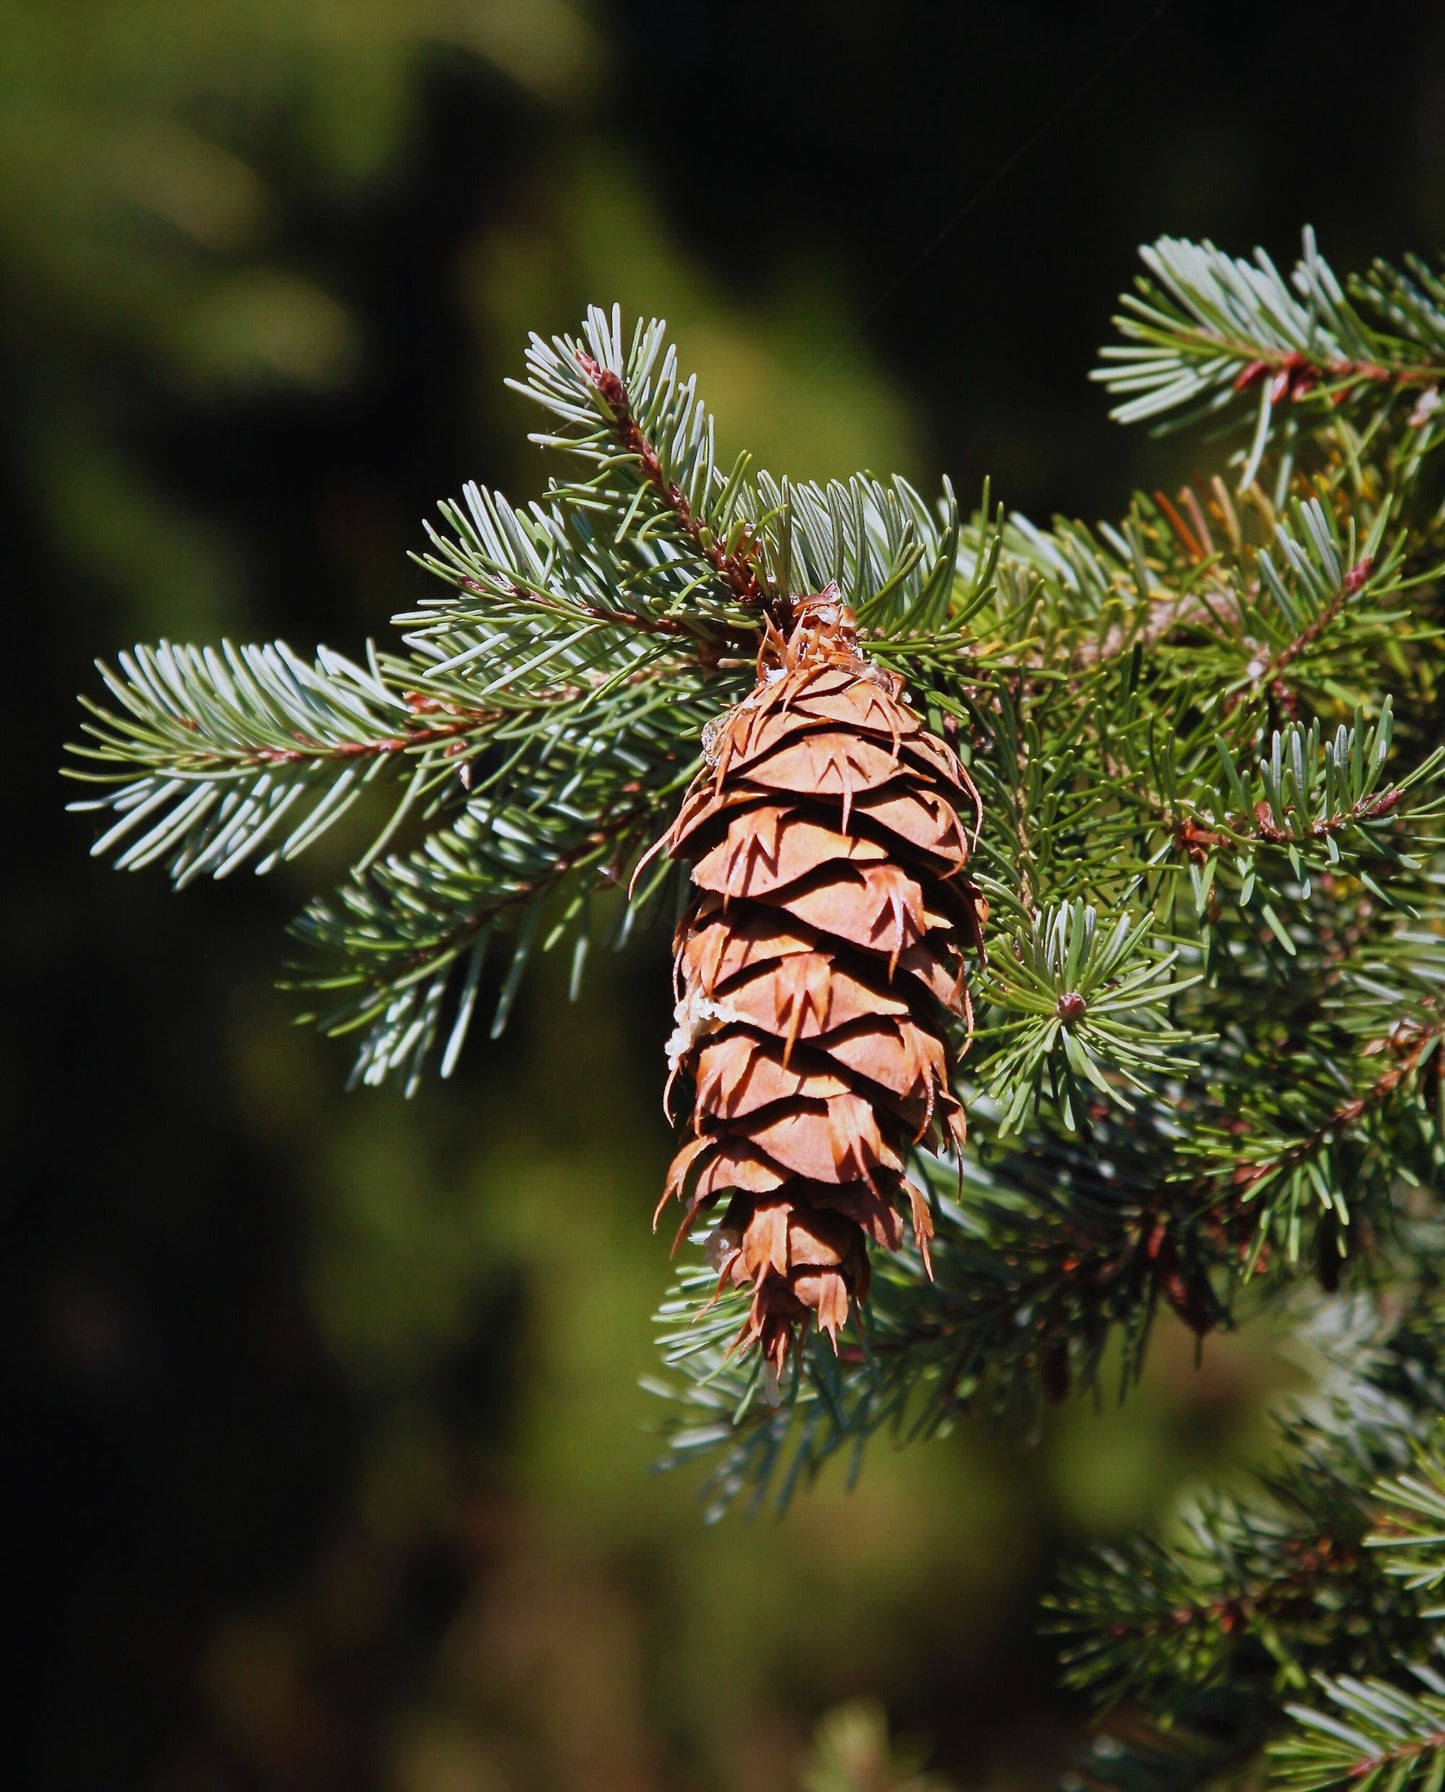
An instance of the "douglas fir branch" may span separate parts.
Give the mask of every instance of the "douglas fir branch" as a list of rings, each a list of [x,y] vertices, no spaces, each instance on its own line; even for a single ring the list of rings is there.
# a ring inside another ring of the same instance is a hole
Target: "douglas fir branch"
[[[532,338],[525,381],[559,475],[531,506],[468,485],[419,561],[437,580],[387,645],[302,657],[284,644],[137,647],[106,667],[75,767],[107,822],[93,849],[132,869],[163,861],[178,884],[289,860],[354,811],[375,825],[350,875],[295,922],[302,981],[326,1030],[356,1038],[356,1080],[415,1088],[433,1057],[450,1076],[478,1014],[499,1032],[536,955],[565,947],[576,994],[592,938],[674,934],[677,1016],[668,1056],[689,1129],[667,1181],[687,1238],[659,1318],[667,1463],[701,1463],[709,1513],[787,1499],[836,1455],[857,1469],[869,1439],[936,1437],[971,1413],[1034,1425],[1045,1402],[1136,1382],[1157,1323],[1183,1323],[1199,1342],[1264,1310],[1311,1345],[1317,1389],[1279,1419],[1278,1458],[1257,1488],[1183,1512],[1165,1535],[1096,1553],[1071,1573],[1049,1610],[1071,1682],[1123,1718],[1083,1764],[1088,1787],[1143,1792],[1281,1784],[1298,1792],[1439,1792],[1445,1775],[1445,1253],[1441,1079],[1445,1048],[1445,618],[1445,279],[1416,257],[1341,281],[1308,234],[1292,268],[1166,237],[1148,248],[1099,371],[1121,422],[1202,429],[1187,486],[1137,494],[1116,522],[1036,521],[862,474],[820,488],[718,458],[712,421],[657,322],[623,336],[619,316],[593,310],[578,337]]]

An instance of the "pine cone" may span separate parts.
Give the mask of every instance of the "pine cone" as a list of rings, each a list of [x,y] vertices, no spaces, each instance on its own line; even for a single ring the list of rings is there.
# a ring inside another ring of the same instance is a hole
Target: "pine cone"
[[[963,953],[979,947],[984,907],[964,875],[970,840],[955,806],[965,796],[978,814],[977,792],[953,753],[902,701],[902,682],[859,652],[854,616],[834,588],[797,602],[788,640],[769,631],[754,692],[705,731],[705,764],[661,846],[690,860],[696,895],[675,939],[676,1028],[669,1044],[669,1097],[679,1071],[696,1086],[690,1138],[673,1162],[657,1215],[673,1195],[686,1204],[679,1242],[704,1210],[727,1198],[716,1244],[722,1286],[752,1287],[751,1309],[738,1344],[758,1344],[777,1373],[810,1311],[832,1339],[869,1286],[868,1240],[898,1249],[905,1198],[926,1264],[932,1228],[927,1200],[905,1176],[906,1147],[930,1137],[962,1146],[965,1116],[953,1091],[944,1010],[971,1024]]]

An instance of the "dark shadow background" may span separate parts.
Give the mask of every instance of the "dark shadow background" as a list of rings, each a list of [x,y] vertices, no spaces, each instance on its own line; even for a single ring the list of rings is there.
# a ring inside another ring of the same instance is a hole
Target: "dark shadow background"
[[[961,4],[824,0],[711,7],[553,0],[9,0],[0,21],[0,504],[7,608],[1,1107],[10,1137],[4,1311],[13,1633],[23,1665],[8,1770],[27,1788],[273,1789],[699,1788],[759,1792],[795,1785],[817,1714],[860,1693],[881,1698],[960,1786],[1043,1787],[1063,1768],[1080,1728],[1034,1620],[1059,1552],[1151,1518],[1191,1476],[1224,1474],[1256,1448],[1269,1362],[1247,1339],[1194,1362],[1180,1338],[1161,1337],[1148,1387],[1123,1413],[1064,1410],[1034,1449],[969,1431],[905,1456],[878,1449],[856,1494],[824,1486],[786,1519],[705,1531],[683,1481],[650,1478],[649,1315],[667,1271],[646,1223],[669,1143],[656,1109],[668,992],[659,939],[599,967],[576,1009],[544,968],[500,1046],[477,1042],[447,1089],[346,1096],[347,1047],[291,1028],[292,998],[273,989],[285,918],[344,865],[345,840],[282,872],[169,895],[160,876],[121,877],[85,857],[96,823],[65,812],[56,768],[94,657],[139,639],[285,636],[354,650],[416,596],[420,518],[470,476],[528,494],[544,474],[501,376],[519,368],[526,330],[570,328],[590,299],[666,314],[719,416],[725,443],[800,475],[899,470],[931,486],[941,472],[1032,513],[1116,514],[1133,482],[1165,483],[1208,450],[1122,432],[1085,376],[1141,241],[1170,231],[1290,257],[1306,220],[1337,267],[1439,245],[1445,220],[1445,16],[1437,4],[1376,4],[1339,29],[1306,6]],[[1104,72],[1013,166],[1010,160],[1098,68]],[[988,188],[918,266],[940,225]]]

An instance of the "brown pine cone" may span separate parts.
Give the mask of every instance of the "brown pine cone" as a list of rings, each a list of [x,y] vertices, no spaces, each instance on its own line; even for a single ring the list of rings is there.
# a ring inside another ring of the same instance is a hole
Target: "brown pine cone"
[[[964,952],[979,948],[984,907],[964,875],[970,840],[956,807],[965,796],[978,816],[978,794],[953,753],[902,701],[902,682],[859,652],[855,619],[835,588],[798,601],[787,641],[770,630],[753,693],[707,729],[704,766],[660,846],[691,861],[696,898],[678,928],[675,965],[676,1028],[669,1044],[669,1095],[679,1072],[695,1084],[692,1135],[673,1162],[658,1212],[675,1195],[687,1206],[679,1241],[705,1209],[727,1198],[718,1238],[720,1286],[751,1287],[753,1299],[739,1345],[758,1344],[777,1373],[810,1311],[832,1339],[869,1286],[868,1238],[891,1249],[901,1245],[904,1197],[926,1264],[932,1228],[927,1200],[904,1175],[906,1147],[928,1137],[962,1146],[965,1116],[952,1090],[944,1009],[971,1025]]]

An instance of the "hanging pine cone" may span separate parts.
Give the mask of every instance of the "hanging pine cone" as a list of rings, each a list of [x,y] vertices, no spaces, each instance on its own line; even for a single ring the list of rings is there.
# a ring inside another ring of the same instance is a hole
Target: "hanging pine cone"
[[[727,1199],[717,1241],[720,1282],[753,1290],[740,1345],[757,1344],[778,1373],[810,1311],[835,1342],[852,1297],[867,1298],[867,1240],[899,1248],[904,1198],[926,1264],[932,1228],[927,1200],[904,1174],[907,1146],[927,1138],[962,1146],[965,1118],[952,1086],[944,1010],[971,1024],[964,953],[979,946],[984,907],[963,874],[970,843],[956,806],[966,796],[977,815],[977,792],[955,756],[902,701],[902,682],[859,652],[855,619],[835,587],[797,602],[787,641],[769,630],[754,692],[706,731],[705,764],[661,846],[692,861],[696,895],[675,940],[676,1028],[669,1045],[669,1095],[680,1072],[696,1087],[690,1138],[673,1162],[658,1213],[674,1195],[687,1205],[679,1240],[706,1208]]]

